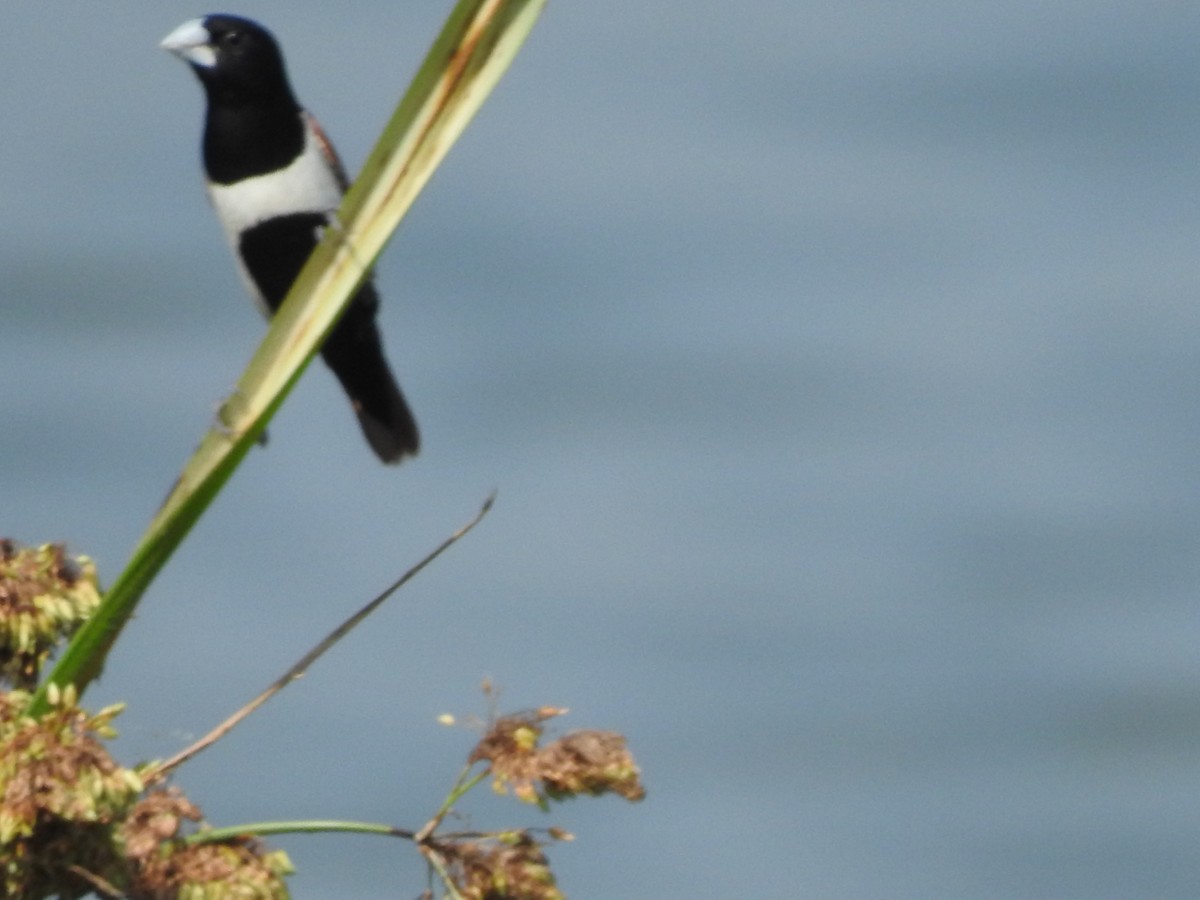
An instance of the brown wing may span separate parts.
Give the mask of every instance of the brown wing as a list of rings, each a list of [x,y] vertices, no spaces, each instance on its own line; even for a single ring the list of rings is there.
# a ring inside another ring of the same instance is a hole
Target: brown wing
[[[343,193],[349,188],[350,181],[331,141],[314,116],[307,111],[303,112],[306,123],[316,140],[319,149],[332,168]]]

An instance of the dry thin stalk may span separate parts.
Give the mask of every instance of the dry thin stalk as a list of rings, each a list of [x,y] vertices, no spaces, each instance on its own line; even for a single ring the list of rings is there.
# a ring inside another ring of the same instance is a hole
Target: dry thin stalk
[[[393,594],[451,546],[473,529],[491,509],[495,498],[494,492],[485,501],[480,509],[470,521],[447,538],[436,548],[383,591],[332,631],[283,675],[252,700],[234,713],[203,737],[168,760],[148,770],[144,776],[146,783],[151,784],[160,780],[173,769],[221,739],[242,721],[292,682],[302,677],[311,665],[365,619]]]

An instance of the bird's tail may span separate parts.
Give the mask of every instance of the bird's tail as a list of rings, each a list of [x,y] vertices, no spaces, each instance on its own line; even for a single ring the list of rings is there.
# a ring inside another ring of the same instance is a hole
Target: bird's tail
[[[362,430],[373,451],[384,463],[399,463],[404,457],[418,453],[420,440],[417,424],[384,355],[381,336],[375,322],[373,304],[363,303],[361,296],[353,302],[322,348],[322,355],[348,395]]]
[[[403,395],[393,378],[382,383],[374,385],[369,392],[348,393],[363,433],[374,452],[384,463],[399,463],[404,457],[418,453],[420,441],[418,427]]]

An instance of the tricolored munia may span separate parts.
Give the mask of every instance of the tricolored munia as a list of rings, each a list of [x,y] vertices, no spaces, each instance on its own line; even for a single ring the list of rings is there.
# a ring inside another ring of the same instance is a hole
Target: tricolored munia
[[[280,47],[269,31],[246,18],[217,14],[183,23],[162,41],[162,46],[190,64],[208,98],[201,151],[208,195],[234,251],[241,272],[254,299],[267,317],[277,310],[335,212],[348,185],[344,169],[316,120],[298,103],[290,87]],[[320,353],[347,393],[368,443],[383,462],[394,463],[419,450],[418,428],[385,358],[376,318],[380,300],[371,279],[367,278],[324,344]]]

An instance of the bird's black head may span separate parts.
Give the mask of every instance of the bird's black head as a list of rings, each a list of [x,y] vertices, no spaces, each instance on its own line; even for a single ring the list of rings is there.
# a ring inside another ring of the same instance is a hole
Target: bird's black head
[[[190,65],[204,86],[211,99],[230,105],[267,102],[277,104],[282,100],[295,107],[282,55],[276,40],[266,28],[251,20],[227,14],[213,14],[183,23],[163,40],[161,46],[175,54]]]
[[[280,48],[271,33],[254,21],[230,15],[215,14],[183,23],[162,41],[162,46],[188,63],[202,84],[208,98],[202,151],[207,175],[212,183],[229,184],[251,175],[263,174],[286,166],[305,149],[305,126],[300,107],[290,89]]]

